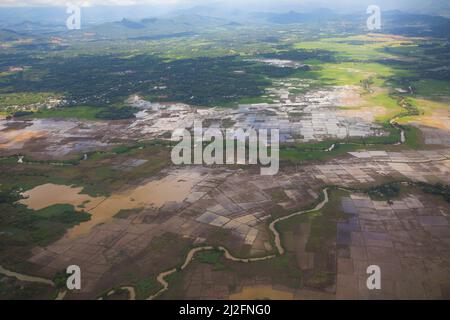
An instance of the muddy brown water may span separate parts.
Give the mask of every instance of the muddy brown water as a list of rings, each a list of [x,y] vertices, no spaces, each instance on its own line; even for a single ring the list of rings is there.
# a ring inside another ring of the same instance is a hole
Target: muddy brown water
[[[250,286],[244,287],[242,291],[238,293],[229,295],[229,300],[260,300],[264,299],[277,300],[293,300],[295,296],[291,292],[274,289],[271,285],[259,285],[255,286]]]
[[[195,184],[199,182],[202,174],[195,172],[184,173],[172,174],[158,180],[153,180],[139,186],[130,188],[124,191],[115,193],[107,197],[92,197],[88,195],[82,194],[82,188],[63,185],[49,184],[41,185],[22,194],[26,199],[19,200],[21,204],[27,205],[30,209],[39,210],[57,204],[69,204],[74,206],[77,211],[85,211],[91,214],[91,220],[82,223],[68,230],[66,237],[73,238],[89,233],[93,227],[99,224],[107,222],[116,215],[119,211],[124,210],[153,207],[159,208],[168,202],[181,202],[188,196]]]

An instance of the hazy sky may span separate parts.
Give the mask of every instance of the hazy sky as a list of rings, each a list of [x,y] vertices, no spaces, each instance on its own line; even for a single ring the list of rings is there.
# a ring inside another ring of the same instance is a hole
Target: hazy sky
[[[271,3],[273,4],[290,2],[295,4],[320,3],[331,6],[338,5],[357,4],[366,3],[379,4],[404,5],[408,3],[417,3],[417,0],[373,0],[369,1],[363,0],[319,0],[315,1],[309,0],[208,0],[129,0],[0,0],[1,5],[15,6],[28,5],[34,5],[65,6],[68,2],[77,3],[82,3],[87,6],[100,5],[127,5],[140,4],[163,5],[190,5],[216,3],[236,5],[250,3],[258,4],[259,3]],[[431,2],[437,0],[422,0],[419,2]],[[445,2],[447,0],[441,0]]]
[[[165,4],[169,4],[186,3],[195,2],[195,0],[0,0],[0,4],[5,5],[15,6],[28,5],[38,5],[61,6],[65,6],[68,2],[73,3],[81,3],[88,6],[97,5],[122,5],[145,4],[155,4],[160,5]]]
[[[158,7],[163,7],[171,9],[191,7],[197,5],[216,6],[222,8],[224,7],[250,9],[251,11],[270,10],[274,8],[282,9],[282,10],[291,8],[304,10],[324,7],[340,11],[360,10],[365,7],[372,4],[379,5],[382,10],[390,10],[394,9],[407,10],[411,10],[419,12],[423,9],[428,8],[434,8],[438,11],[444,7],[449,9],[450,5],[450,0],[0,0],[0,6],[65,6],[69,3],[77,3],[86,6],[107,5],[111,6],[124,5],[141,5],[146,4]]]

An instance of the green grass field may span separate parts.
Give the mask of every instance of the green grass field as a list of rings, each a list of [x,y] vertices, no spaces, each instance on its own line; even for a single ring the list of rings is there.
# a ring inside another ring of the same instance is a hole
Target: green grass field
[[[386,78],[393,75],[395,72],[392,68],[378,63],[345,62],[339,63],[325,63],[317,65],[316,70],[310,71],[314,78],[320,80],[322,84],[331,85],[352,85],[359,86],[363,80],[371,78],[376,86],[383,86]]]
[[[343,59],[351,59],[357,61],[364,61],[376,59],[391,58],[396,56],[383,50],[387,46],[395,46],[401,43],[400,41],[380,36],[375,37],[371,37],[363,35],[356,36],[335,38],[325,38],[318,41],[308,41],[299,43],[295,45],[295,48],[304,49],[319,49],[331,51],[337,53],[337,57]],[[358,45],[353,43],[358,42]]]
[[[66,107],[62,108],[50,109],[41,110],[36,112],[30,117],[37,118],[46,118],[67,119],[72,118],[88,120],[96,120],[96,115],[99,111],[103,109],[103,108],[87,106],[76,106],[72,107]]]
[[[448,97],[450,93],[450,81],[446,81],[429,79],[424,79],[412,82],[416,89],[419,96],[426,97],[432,99],[439,99],[444,97]]]
[[[54,98],[58,97],[58,95],[54,93],[43,92],[39,93],[23,92],[21,93],[16,93],[0,94],[0,107],[5,107],[13,105],[23,106],[38,103],[43,103],[49,98],[53,97]]]

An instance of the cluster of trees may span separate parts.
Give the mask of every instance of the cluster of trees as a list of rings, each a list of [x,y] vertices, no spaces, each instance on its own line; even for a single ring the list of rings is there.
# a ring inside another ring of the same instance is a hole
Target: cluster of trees
[[[118,120],[135,118],[135,114],[137,111],[136,109],[128,106],[124,106],[122,107],[117,107],[105,108],[97,113],[96,112],[95,118],[103,120]]]
[[[423,15],[403,13],[395,11],[383,13],[383,33],[417,37],[425,37],[444,38],[449,39],[449,35],[448,31],[450,27],[450,19],[440,16]]]
[[[302,61],[312,59],[324,62],[336,62],[335,53],[331,51],[325,50],[315,49],[311,50],[301,49],[295,50],[287,50],[264,54],[263,56],[264,58],[273,59],[289,60],[298,61]]]
[[[400,193],[400,185],[397,183],[389,183],[379,186],[371,187],[368,191],[369,196],[376,199],[391,199],[397,197]]]
[[[28,249],[37,245],[45,245],[55,241],[63,235],[67,229],[82,222],[90,219],[90,214],[83,212],[76,212],[73,206],[69,205],[57,205],[36,211],[32,210],[21,204],[17,203],[22,197],[18,191],[14,189],[2,189],[0,193],[0,257],[10,262],[23,259],[23,254],[27,254]]]
[[[82,55],[64,58],[59,57],[31,59],[26,63],[32,67],[27,71],[12,74],[2,78],[5,85],[0,93],[25,92],[63,92],[69,105],[82,105],[107,106],[120,102],[132,93],[139,92],[165,100],[178,101],[198,105],[210,106],[222,103],[238,101],[243,98],[260,96],[264,91],[264,87],[270,85],[270,81],[266,80],[264,75],[273,74],[275,69],[264,69],[252,68],[253,64],[245,61],[236,56],[231,56],[212,58],[203,57],[194,59],[187,59],[171,61],[165,61],[150,55],[141,55],[130,57],[109,54],[107,55]],[[121,109],[114,114],[127,114],[127,109]],[[101,113],[100,117],[109,117],[108,113]],[[152,90],[156,87],[164,89]]]
[[[261,96],[264,92],[264,88],[271,84],[259,71],[252,68],[252,64],[242,60],[235,56],[226,56],[228,57],[209,58],[205,57],[201,58],[173,61],[167,65],[161,76],[165,78],[165,82],[167,89],[163,91],[167,96],[169,100],[180,101],[196,105],[212,106],[213,105],[237,101],[243,98]]]
[[[441,183],[432,184],[422,183],[423,182],[419,183],[419,185],[422,189],[424,192],[429,193],[435,195],[439,195],[443,197],[446,201],[450,203],[450,185],[445,185]]]
[[[35,112],[29,111],[16,111],[18,112],[14,112],[12,116],[15,117],[22,117],[31,115]]]
[[[21,199],[22,197],[18,191],[14,190],[0,190],[0,204],[2,204],[7,203],[12,204]]]

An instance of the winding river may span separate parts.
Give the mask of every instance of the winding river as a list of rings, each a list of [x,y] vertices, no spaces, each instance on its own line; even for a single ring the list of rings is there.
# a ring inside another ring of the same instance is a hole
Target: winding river
[[[153,300],[169,289],[169,283],[164,279],[180,270],[184,270],[192,261],[197,253],[202,251],[219,250],[224,252],[224,257],[229,260],[236,262],[240,262],[247,263],[272,259],[276,257],[276,254],[255,258],[239,258],[232,255],[226,248],[222,247],[205,246],[203,247],[197,247],[189,251],[183,264],[179,269],[175,268],[161,273],[157,276],[157,280],[163,287],[162,289],[147,298],[147,300]],[[281,217],[273,221],[269,226],[269,228],[272,232],[274,236],[274,241],[279,255],[283,255],[285,251],[281,243],[281,237],[275,226],[279,222],[289,219],[296,216],[313,212],[321,209],[329,202],[328,189],[323,190],[324,199],[312,209],[302,211],[291,214],[287,216]]]
[[[275,258],[277,254],[268,255],[263,257],[247,258],[239,258],[234,256],[224,247],[203,246],[191,249],[187,255],[183,264],[180,268],[174,268],[170,270],[162,272],[157,276],[157,281],[162,285],[162,289],[147,298],[147,300],[153,300],[169,289],[169,284],[165,278],[179,271],[183,270],[191,263],[197,253],[202,251],[219,250],[223,252],[226,259],[236,262],[240,262],[247,263],[266,260]],[[278,254],[282,255],[285,251],[281,243],[281,238],[279,233],[276,229],[276,225],[277,223],[291,218],[295,216],[308,213],[322,209],[329,202],[328,189],[323,190],[324,199],[312,209],[298,212],[277,219],[270,223],[269,228],[274,236],[274,240]],[[0,266],[0,273],[24,281],[47,284],[48,285],[55,286],[53,281],[46,279],[22,274],[10,271]],[[134,300],[136,296],[134,287],[129,286],[125,286],[120,289],[127,290],[129,293],[129,299]],[[58,292],[57,299],[59,300],[64,298],[66,293],[65,291]]]

